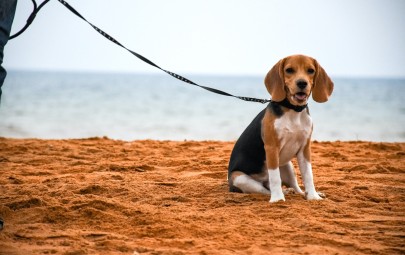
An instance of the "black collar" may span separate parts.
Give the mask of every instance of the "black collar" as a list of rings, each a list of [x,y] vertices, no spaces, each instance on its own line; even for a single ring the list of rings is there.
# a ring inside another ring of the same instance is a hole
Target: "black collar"
[[[296,112],[300,112],[304,110],[306,107],[307,109],[307,104],[302,106],[297,106],[290,103],[286,97],[284,100],[279,102],[271,101],[271,105],[272,104],[283,106],[289,109],[291,109],[295,111]]]

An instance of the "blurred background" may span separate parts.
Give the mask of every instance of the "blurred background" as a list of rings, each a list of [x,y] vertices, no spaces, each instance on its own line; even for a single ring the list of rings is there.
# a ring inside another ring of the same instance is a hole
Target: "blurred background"
[[[263,83],[264,76],[279,59],[292,54],[305,54],[317,59],[334,81],[336,88],[329,102],[320,104],[310,101],[309,108],[315,124],[313,140],[332,140],[405,141],[405,107],[402,103],[405,92],[405,2],[400,0],[318,1],[267,1],[263,0],[243,1],[174,1],[152,0],[144,1],[70,0],[68,2],[88,20],[134,51],[146,57],[165,69],[178,73],[199,84],[214,87],[236,95],[263,98],[269,98]],[[104,38],[57,1],[50,1],[40,12],[32,25],[24,34],[8,43],[5,49],[4,67],[8,70],[0,108],[0,136],[22,138],[76,138],[100,136],[126,140],[142,139],[197,140],[236,140],[248,124],[265,106],[213,94],[177,80],[146,64]],[[17,32],[24,24],[32,9],[31,1],[19,0],[12,32]]]

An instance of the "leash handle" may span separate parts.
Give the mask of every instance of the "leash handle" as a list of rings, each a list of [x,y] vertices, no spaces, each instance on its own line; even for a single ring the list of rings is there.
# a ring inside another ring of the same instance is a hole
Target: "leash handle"
[[[34,7],[32,12],[28,18],[25,25],[20,31],[9,37],[9,40],[11,40],[19,36],[31,25],[35,18],[37,13],[41,10],[41,8],[51,0],[46,0],[43,2],[38,6],[37,7],[37,2],[36,4],[35,0],[32,0],[33,4],[33,8]]]

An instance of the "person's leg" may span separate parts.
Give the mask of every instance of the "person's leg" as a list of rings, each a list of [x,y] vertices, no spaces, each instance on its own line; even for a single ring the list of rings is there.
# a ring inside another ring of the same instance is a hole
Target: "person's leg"
[[[1,88],[4,82],[7,73],[6,72],[2,65],[3,61],[4,53],[4,48],[9,39],[11,28],[13,22],[16,9],[17,1],[18,0],[0,0],[0,104],[1,102],[1,95],[2,93]]]
[[[1,102],[1,95],[2,93],[1,88],[4,82],[6,75],[6,70],[2,66],[4,54],[4,47],[9,39],[11,28],[12,22],[13,22],[16,9],[17,0],[0,0],[0,104]],[[0,230],[2,230],[4,226],[4,222],[0,214]]]

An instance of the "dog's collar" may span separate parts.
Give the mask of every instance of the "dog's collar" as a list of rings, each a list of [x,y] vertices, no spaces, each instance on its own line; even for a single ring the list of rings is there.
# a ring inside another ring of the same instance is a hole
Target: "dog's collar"
[[[300,112],[304,110],[306,107],[307,109],[307,104],[306,104],[302,106],[297,106],[290,103],[286,97],[284,100],[279,102],[271,101],[271,105],[272,104],[283,106],[289,109],[291,109],[295,111],[296,112]]]

